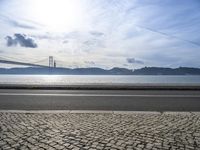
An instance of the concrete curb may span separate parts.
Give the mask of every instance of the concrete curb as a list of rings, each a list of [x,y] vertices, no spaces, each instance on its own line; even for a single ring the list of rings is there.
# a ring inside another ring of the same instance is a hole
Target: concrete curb
[[[36,113],[40,114],[44,113],[45,114],[52,114],[61,113],[78,114],[152,114],[159,115],[163,114],[168,115],[192,115],[190,114],[200,115],[200,112],[176,112],[168,111],[164,112],[152,111],[112,111],[96,110],[0,110],[0,113],[23,113],[38,114]]]

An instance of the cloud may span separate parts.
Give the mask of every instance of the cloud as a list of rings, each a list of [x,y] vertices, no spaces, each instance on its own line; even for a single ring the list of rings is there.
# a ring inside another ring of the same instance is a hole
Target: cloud
[[[84,61],[85,64],[91,65],[95,65],[96,63],[93,61]]]
[[[70,42],[68,40],[65,40],[64,39],[63,44],[66,44]]]
[[[13,19],[13,16],[5,15],[7,16],[0,14],[0,20],[4,21],[2,22],[7,22],[8,24],[14,27],[26,29],[37,29],[36,25],[39,26],[39,24],[34,23],[30,21],[24,20],[21,19],[20,22],[18,18]]]
[[[36,29],[36,27],[29,25],[28,25],[24,23],[19,22],[14,20],[9,20],[9,23],[14,26],[17,27],[27,29]]]
[[[14,34],[14,37],[8,36],[5,38],[7,41],[7,46],[9,47],[13,46],[17,46],[18,44],[22,47],[33,48],[37,48],[37,45],[32,38],[26,37],[27,36],[22,34],[16,33],[18,34]]]
[[[7,36],[6,38],[7,42],[7,46],[9,47],[18,45],[17,44],[17,41],[12,38],[11,36]]]
[[[99,37],[104,35],[104,33],[95,31],[91,31],[90,34],[94,36]]]
[[[71,39],[77,39],[77,37],[81,36],[81,33],[77,31],[71,31],[73,32],[65,33],[65,34],[64,38]]]
[[[94,51],[98,48],[105,48],[105,46],[104,41],[97,39],[88,39],[88,40],[83,42],[83,50],[89,51],[92,50]]]
[[[94,45],[96,45],[97,41],[93,39],[94,40],[88,40],[82,43],[89,46]]]
[[[128,63],[133,64],[144,64],[144,62],[140,60],[136,60],[135,58],[128,58],[126,59]]]

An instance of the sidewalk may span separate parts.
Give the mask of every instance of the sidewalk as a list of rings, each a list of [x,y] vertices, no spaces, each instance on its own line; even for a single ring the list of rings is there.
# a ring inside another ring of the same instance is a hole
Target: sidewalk
[[[0,149],[6,150],[7,149],[21,149],[19,150],[32,149],[38,150],[47,149],[49,150],[54,149],[63,149],[83,150],[87,149],[92,150],[99,150],[103,149],[112,150],[150,150],[163,149],[161,150],[175,149],[182,150],[186,149],[190,150],[195,149],[200,149],[200,113],[196,112],[183,112],[179,113],[167,112],[163,113],[155,112],[114,112],[110,111],[106,112],[104,111],[100,112],[82,111],[35,111],[0,111]]]

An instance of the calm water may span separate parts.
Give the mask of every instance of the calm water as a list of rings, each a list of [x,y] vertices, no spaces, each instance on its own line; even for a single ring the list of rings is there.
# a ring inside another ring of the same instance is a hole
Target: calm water
[[[200,84],[200,76],[144,76],[140,75],[136,76],[109,76],[105,75],[101,76],[89,75],[42,75],[0,75],[0,84],[32,84],[53,85],[62,85],[83,84]]]

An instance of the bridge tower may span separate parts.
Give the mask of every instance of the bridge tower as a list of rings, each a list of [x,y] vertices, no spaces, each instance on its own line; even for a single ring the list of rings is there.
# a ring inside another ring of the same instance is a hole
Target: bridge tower
[[[54,68],[56,68],[56,61],[54,59]]]
[[[54,67],[54,63],[53,56],[49,56],[49,67]]]

